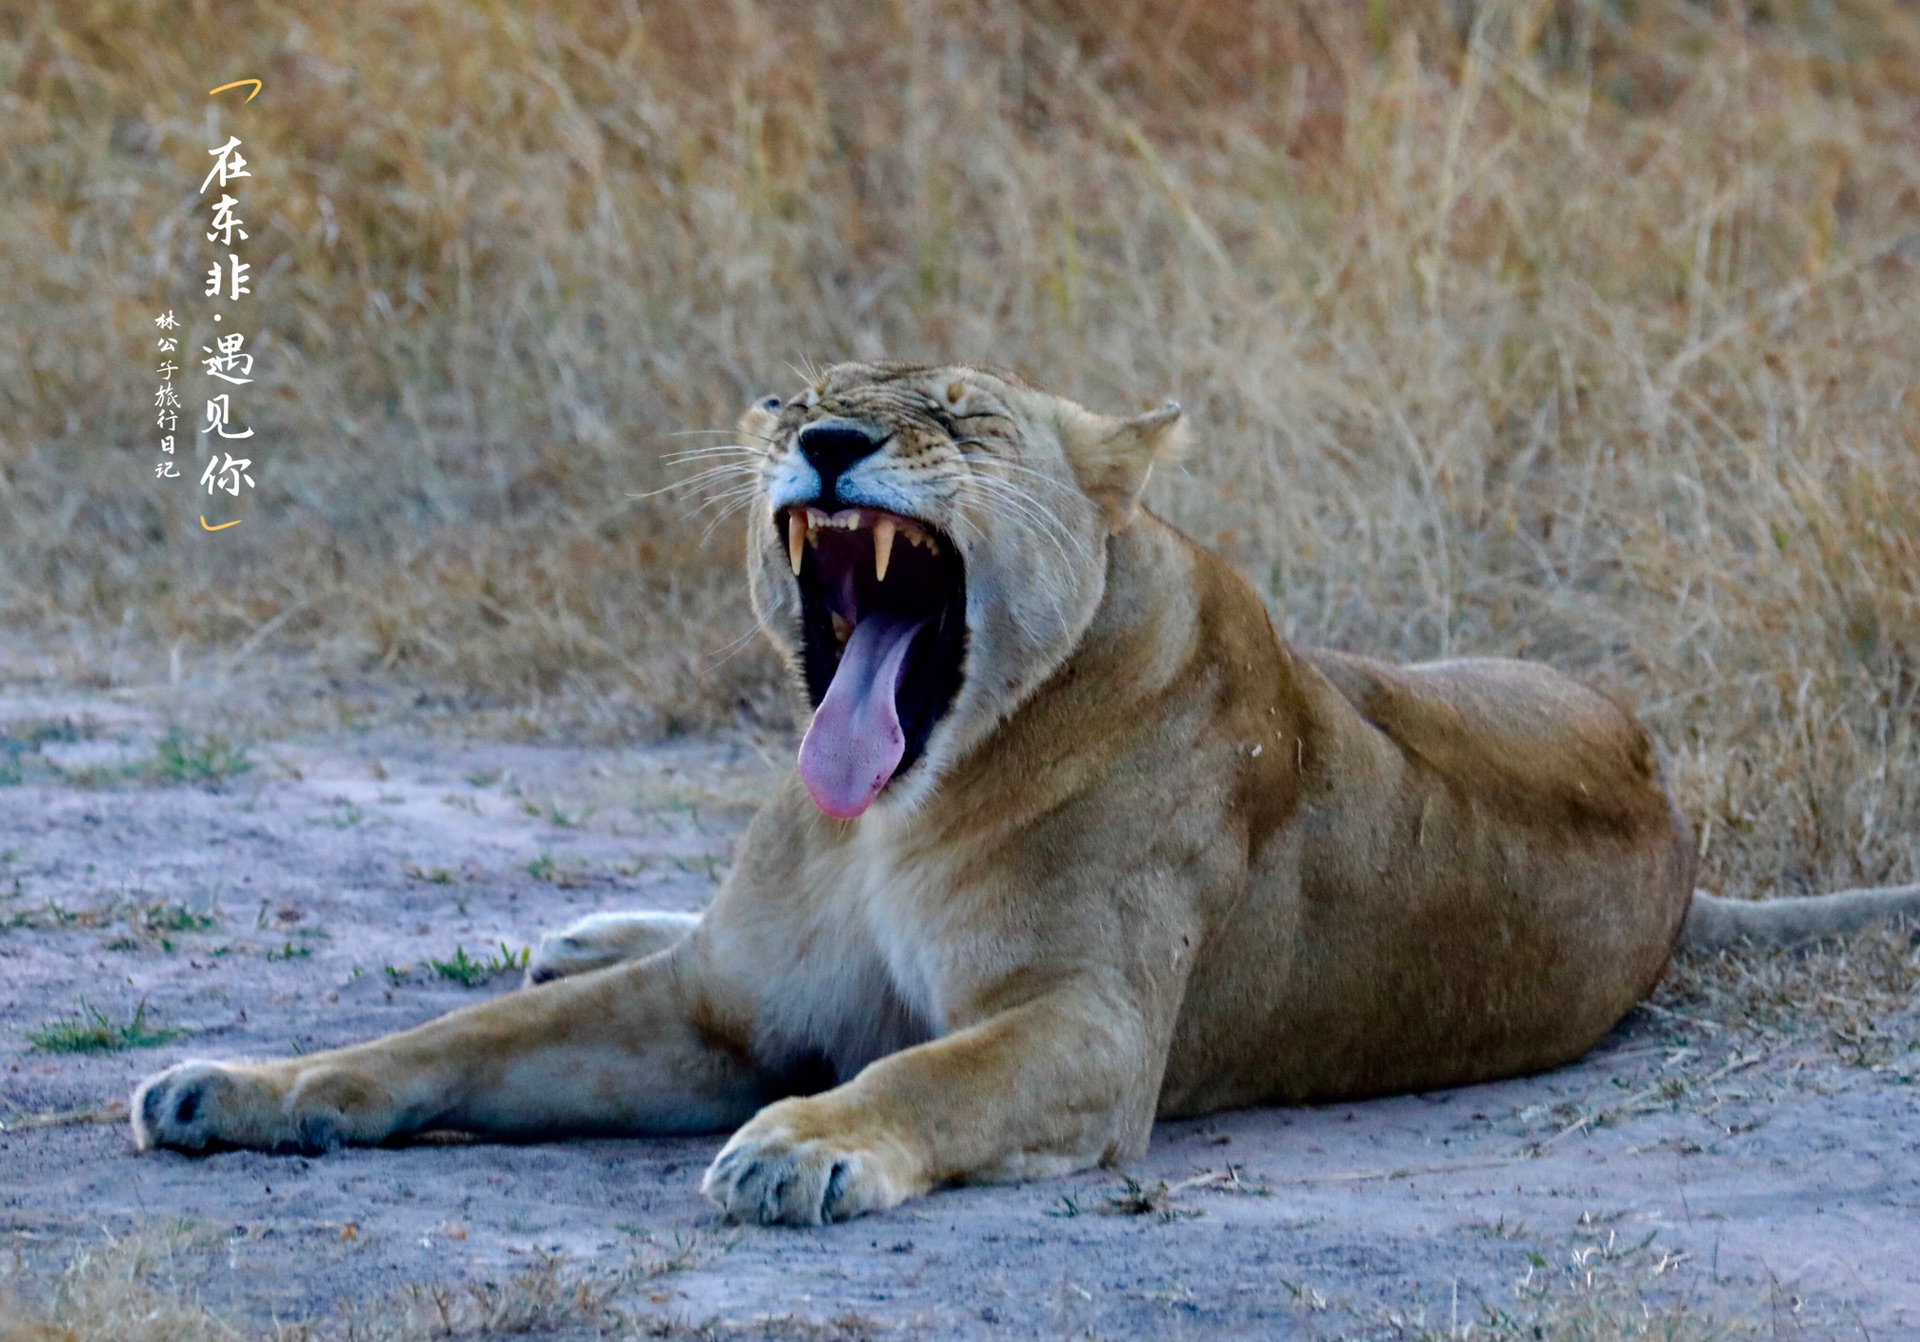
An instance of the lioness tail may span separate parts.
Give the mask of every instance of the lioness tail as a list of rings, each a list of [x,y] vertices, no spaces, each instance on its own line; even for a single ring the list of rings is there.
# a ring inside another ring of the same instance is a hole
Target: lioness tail
[[[1711,951],[1731,947],[1745,941],[1761,948],[1784,948],[1814,940],[1848,935],[1864,927],[1902,917],[1920,927],[1920,884],[1857,889],[1832,894],[1756,901],[1723,898],[1696,889],[1681,933],[1680,944],[1688,949]]]

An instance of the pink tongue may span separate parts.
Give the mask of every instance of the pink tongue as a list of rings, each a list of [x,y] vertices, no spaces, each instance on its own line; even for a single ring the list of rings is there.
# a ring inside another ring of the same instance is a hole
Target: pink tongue
[[[798,760],[799,775],[819,809],[833,818],[850,819],[861,816],[892,776],[904,753],[905,740],[895,705],[910,643],[927,620],[877,612],[861,620],[852,631],[833,679],[801,745]]]

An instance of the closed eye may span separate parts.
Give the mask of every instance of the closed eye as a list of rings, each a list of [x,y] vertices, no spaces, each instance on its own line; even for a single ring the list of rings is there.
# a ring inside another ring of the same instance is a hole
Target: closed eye
[[[955,413],[936,400],[929,399],[925,405],[926,411],[945,434],[959,445],[975,444],[988,446],[983,440],[972,436],[960,427],[972,421],[987,420],[1010,420],[1009,416],[994,410],[972,410],[962,413]]]

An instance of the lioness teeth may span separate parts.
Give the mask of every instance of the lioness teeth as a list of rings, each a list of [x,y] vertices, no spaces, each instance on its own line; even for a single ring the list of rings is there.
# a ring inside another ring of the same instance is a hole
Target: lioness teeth
[[[859,509],[848,509],[829,514],[811,506],[788,512],[787,539],[790,563],[795,577],[801,573],[806,545],[819,543],[817,533],[822,529],[848,531],[872,530],[876,580],[884,581],[890,569],[894,542],[901,539],[915,547],[923,547],[936,557],[941,551],[935,537],[912,519]]]
[[[844,616],[836,612],[831,617],[833,630],[837,641],[844,645],[850,636],[853,628],[852,623]]]

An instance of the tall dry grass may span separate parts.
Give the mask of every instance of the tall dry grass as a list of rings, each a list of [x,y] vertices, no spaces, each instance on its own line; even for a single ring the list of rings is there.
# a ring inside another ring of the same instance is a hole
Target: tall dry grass
[[[1898,0],[1367,3],[1162,0],[838,3],[287,3],[17,2],[0,7],[0,259],[10,314],[0,333],[0,602],[69,675],[139,674],[176,646],[190,671],[243,648],[289,650],[496,700],[565,695],[619,730],[699,725],[769,702],[772,682],[739,593],[735,523],[708,537],[688,501],[633,498],[673,478],[662,459],[810,363],[860,356],[988,358],[1109,408],[1180,396],[1203,446],[1153,492],[1157,506],[1243,568],[1292,637],[1402,658],[1501,652],[1546,658],[1642,706],[1706,848],[1706,883],[1739,893],[1920,878],[1920,15]],[[193,481],[153,481],[146,345],[152,312],[169,305],[205,323],[197,182],[227,132],[246,139],[264,380],[244,398],[260,432],[248,525],[216,538],[199,532]],[[245,73],[267,82],[249,107],[202,91]]]

